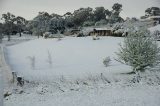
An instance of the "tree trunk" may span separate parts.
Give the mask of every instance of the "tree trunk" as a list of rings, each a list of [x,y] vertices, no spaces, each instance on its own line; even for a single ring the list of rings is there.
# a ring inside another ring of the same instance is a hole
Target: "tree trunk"
[[[19,25],[19,37],[23,36],[21,34],[21,29]]]
[[[21,37],[21,30],[19,33],[20,36],[18,37]]]
[[[3,36],[1,32],[0,35],[0,43],[2,43]]]
[[[7,36],[8,37],[8,41],[10,41],[10,37],[11,37],[9,33]]]

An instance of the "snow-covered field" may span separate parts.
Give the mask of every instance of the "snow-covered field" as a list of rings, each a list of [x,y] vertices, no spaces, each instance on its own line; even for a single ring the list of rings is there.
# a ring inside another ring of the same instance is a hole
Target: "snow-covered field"
[[[12,68],[16,71],[27,80],[36,81],[34,80],[41,81],[45,80],[50,81],[55,80],[60,77],[62,76],[68,78],[79,78],[86,77],[92,75],[96,75],[102,73],[107,73],[109,72],[114,73],[118,72],[118,73],[131,70],[130,68],[115,61],[116,56],[115,52],[117,51],[119,46],[118,45],[123,39],[124,38],[104,37],[99,40],[94,41],[91,37],[78,38],[70,37],[66,37],[59,41],[56,39],[39,39],[7,47],[7,51],[9,62]],[[112,60],[110,65],[107,69],[103,64],[103,59],[109,55]],[[32,57],[35,57],[35,67],[31,67],[31,61],[32,60],[28,59]],[[118,68],[116,69],[118,70],[110,70],[114,67]]]
[[[140,78],[140,82],[136,80],[136,75],[120,74],[131,71],[131,67],[124,65],[115,61],[116,57],[115,53],[118,49],[118,44],[122,42],[124,38],[112,37],[101,37],[100,40],[92,40],[92,37],[84,37],[80,38],[72,37],[66,37],[61,40],[55,39],[39,39],[33,40],[7,47],[6,52],[8,61],[13,71],[16,71],[18,75],[23,77],[27,81],[23,88],[14,87],[12,96],[5,98],[4,102],[5,106],[160,106],[160,73],[156,71],[154,72],[147,71],[146,73],[142,74]],[[103,59],[108,56],[110,56],[111,60],[110,66],[106,67],[103,64]],[[35,63],[34,62],[30,60],[35,58]]]

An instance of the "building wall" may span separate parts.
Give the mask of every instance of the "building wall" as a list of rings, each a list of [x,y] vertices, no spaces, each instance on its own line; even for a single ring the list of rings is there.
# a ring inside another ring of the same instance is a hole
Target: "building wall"
[[[97,35],[98,36],[111,36],[111,30],[95,30],[91,32],[88,34],[91,36]]]

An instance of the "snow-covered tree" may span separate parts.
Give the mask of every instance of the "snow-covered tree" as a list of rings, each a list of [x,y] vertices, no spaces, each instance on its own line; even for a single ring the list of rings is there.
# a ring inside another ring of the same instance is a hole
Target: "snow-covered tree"
[[[2,31],[3,27],[3,25],[4,24],[0,23],[0,43],[2,42],[3,34],[2,36],[3,29]]]
[[[143,71],[147,68],[150,68],[154,66],[160,62],[160,48],[159,48],[157,43],[150,35],[149,31],[148,31],[144,29],[142,31],[142,29],[140,30],[129,32],[128,36],[125,38],[123,44],[120,45],[120,47],[119,52],[115,53],[118,55],[118,59],[117,60],[122,63],[129,65],[133,67],[133,72],[139,71]]]
[[[17,30],[19,33],[21,38],[21,33],[23,30],[27,22],[26,19],[22,18],[24,17],[19,16],[15,18],[16,26],[17,26]]]
[[[65,20],[65,27],[68,28],[74,27],[74,25],[73,14],[70,12],[68,12],[63,15],[63,16]]]
[[[39,14],[30,22],[29,23],[30,26],[28,27],[32,27],[32,31],[37,35],[38,35],[39,38],[39,35],[43,36],[43,33],[47,31],[48,31],[49,23],[51,16],[46,12],[39,12]]]
[[[121,16],[119,15],[122,10],[122,4],[116,3],[112,6],[113,11],[112,9],[111,14],[108,19],[109,19],[109,23],[113,24],[114,23],[119,22],[123,22],[124,21],[123,18],[119,17]]]
[[[75,26],[79,26],[83,25],[84,22],[88,20],[91,20],[92,18],[92,8],[88,7],[89,8],[81,8],[77,10],[76,9],[73,13],[73,21],[75,25]]]
[[[106,19],[106,11],[104,7],[96,7],[94,13],[94,19],[95,21],[99,21],[103,19]]]
[[[62,18],[52,18],[49,23],[49,31],[53,33],[59,33],[57,32],[63,33],[65,29],[65,20]]]
[[[15,19],[15,15],[12,14],[8,12],[6,14],[2,14],[2,21],[3,19],[5,23],[4,24],[4,28],[6,35],[7,33],[8,41],[10,41],[10,36],[13,31]]]

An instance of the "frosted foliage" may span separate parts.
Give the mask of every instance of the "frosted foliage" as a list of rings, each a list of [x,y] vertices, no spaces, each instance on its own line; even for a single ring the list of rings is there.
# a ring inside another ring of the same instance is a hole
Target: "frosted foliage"
[[[157,40],[159,40],[160,38],[160,31],[159,30],[155,30],[153,33],[154,38]]]
[[[111,60],[109,56],[107,57],[103,60],[103,63],[107,68],[110,64]]]
[[[154,66],[158,64],[160,61],[160,47],[159,49],[158,45],[155,40],[151,37],[149,32],[148,31],[143,29],[144,30],[139,30],[135,32],[129,32],[128,36],[124,39],[124,43],[122,44],[120,44],[120,48],[118,53],[115,53],[118,55],[118,59],[117,60],[122,63],[129,65],[133,67],[133,71],[143,71],[146,69],[144,68],[149,68]]]
[[[50,66],[51,68],[52,66],[52,62],[53,64],[52,60],[52,56],[50,52],[48,50],[48,57],[47,61]]]

